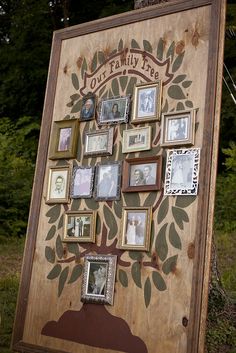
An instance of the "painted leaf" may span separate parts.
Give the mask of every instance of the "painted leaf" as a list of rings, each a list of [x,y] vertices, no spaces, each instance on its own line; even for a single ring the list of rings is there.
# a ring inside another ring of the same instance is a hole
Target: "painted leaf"
[[[120,201],[115,201],[114,204],[113,203],[115,213],[118,218],[121,219],[122,213],[122,202]]]
[[[167,196],[161,203],[160,207],[159,207],[157,219],[159,225],[162,221],[163,221],[166,216],[168,212],[169,206],[169,199]]]
[[[193,108],[193,104],[192,101],[187,100],[185,103],[186,107],[191,108]]]
[[[110,210],[106,205],[104,205],[103,210],[105,220],[108,227],[110,229],[108,235],[108,239],[113,239],[117,234],[118,229],[117,224],[115,218],[113,214]]]
[[[120,78],[119,76],[119,80],[121,87],[122,91],[126,91],[125,90],[128,80],[128,76],[121,76]]]
[[[175,270],[178,256],[179,255],[175,255],[167,259],[164,263],[162,267],[163,272],[167,275],[171,272],[175,272],[173,271]]]
[[[149,306],[151,298],[151,282],[149,278],[150,277],[148,277],[145,282],[144,289],[144,295],[146,309]]]
[[[79,210],[81,203],[81,199],[73,199],[71,206],[71,210],[74,211]]]
[[[182,248],[181,240],[179,235],[176,230],[175,227],[174,223],[171,223],[169,231],[169,240],[171,245],[176,248],[181,250]]]
[[[125,202],[126,206],[133,207],[131,206],[135,205],[135,207],[139,207],[140,205],[140,198],[138,193],[124,193],[123,195]]]
[[[56,264],[53,268],[49,273],[47,277],[47,279],[52,280],[56,278],[60,275],[61,271],[61,266],[60,264]]]
[[[132,277],[136,285],[140,288],[142,288],[141,279],[141,267],[139,263],[138,262],[134,262],[136,263],[133,263],[131,270]]]
[[[75,102],[71,101],[65,105],[70,108],[73,107],[74,103]]]
[[[127,286],[128,288],[128,277],[125,271],[121,269],[120,268],[118,275],[119,280],[122,286],[126,288]]]
[[[143,207],[144,205],[144,207],[153,206],[155,202],[157,195],[157,193],[155,192],[150,192],[146,199],[145,200]]]
[[[182,229],[184,228],[184,222],[189,222],[189,218],[187,213],[182,209],[174,206],[172,206],[172,213],[174,217],[175,221],[181,230]]]
[[[92,72],[96,70],[97,66],[97,51],[94,55],[93,60],[92,58],[91,70]]]
[[[79,90],[79,81],[78,77],[76,73],[72,73],[71,76],[72,83],[74,88],[76,89],[74,90]]]
[[[77,243],[67,243],[67,248],[69,252],[73,254],[74,254],[78,259],[80,255],[79,248],[79,247]]]
[[[74,94],[70,96],[71,100],[74,101],[79,99],[80,97],[80,95],[78,94]]]
[[[127,96],[128,94],[132,94],[133,93],[134,85],[136,84],[137,80],[137,78],[135,77],[131,77],[128,84],[126,92]]]
[[[48,262],[53,263],[55,262],[55,253],[54,249],[50,248],[52,247],[46,246],[45,249],[45,256]]]
[[[181,196],[177,196],[175,204],[175,206],[182,208],[188,207],[190,205],[196,200],[196,196],[187,196],[189,197]]]
[[[63,225],[64,215],[62,214],[58,223],[58,225],[57,229],[60,230],[58,229],[62,228]]]
[[[51,240],[54,236],[56,231],[56,227],[54,224],[50,229],[47,235],[45,240]]]
[[[185,99],[186,98],[180,86],[176,85],[173,85],[168,88],[168,93],[169,97],[170,97],[177,100],[181,99]]]
[[[48,223],[55,223],[59,217],[60,215],[61,209],[61,205],[59,204],[56,205],[50,208],[48,212],[46,213],[46,217],[50,218],[49,219]]]
[[[156,252],[161,260],[162,261],[164,261],[166,259],[168,251],[168,247],[166,239],[166,235],[167,223],[165,223],[160,230],[157,235],[155,244],[155,248]]]
[[[99,208],[99,204],[97,201],[96,203],[94,199],[84,199],[85,203],[88,208],[88,209],[95,210]]]
[[[199,126],[199,122],[195,123],[195,134],[197,131]]]
[[[117,49],[114,49],[109,55],[110,57],[117,53]]]
[[[155,232],[154,234],[155,229],[154,225],[154,221],[152,220],[151,224],[151,228],[150,241],[150,245],[149,249],[150,247],[150,252],[146,254],[148,254],[151,258],[152,254],[152,251],[151,251],[154,239]]]
[[[157,46],[157,59],[161,61],[163,60],[163,55],[164,51],[165,43],[161,37],[160,39]]]
[[[188,88],[192,83],[192,81],[184,81],[182,84],[182,85],[184,88]]]
[[[140,49],[140,47],[136,40],[134,39],[132,39],[131,44],[131,48],[133,48]]]
[[[87,69],[87,63],[85,58],[84,57],[83,63],[81,69],[81,74],[82,80],[84,78],[84,74]]]
[[[113,93],[114,96],[118,96],[119,94],[119,86],[118,81],[116,78],[112,80],[112,84],[111,85]]]
[[[175,42],[173,41],[170,46],[167,52],[166,57],[166,58],[170,57],[171,59],[171,63],[173,60],[175,48]]]
[[[164,280],[160,274],[161,273],[157,272],[153,271],[152,275],[152,279],[155,286],[159,291],[163,291],[167,288]]]
[[[184,56],[185,52],[184,51],[178,55],[174,62],[172,67],[172,71],[173,73],[177,71],[180,67],[182,63]]]
[[[129,251],[129,257],[134,260],[139,261],[143,260],[142,259],[142,253],[139,251]]]
[[[81,264],[79,264],[75,266],[72,271],[71,276],[68,282],[66,283],[70,284],[75,282],[81,275],[83,271],[83,268]]]
[[[58,234],[56,241],[56,253],[59,259],[61,259],[63,256],[64,249],[63,248],[63,244],[61,240],[61,238]]]
[[[101,230],[101,220],[99,214],[97,214],[96,223],[96,234],[100,234]]]
[[[66,115],[63,119],[64,120],[69,120],[70,119],[70,115]]]
[[[105,84],[99,92],[99,97],[101,97],[104,92],[106,88]]]
[[[149,41],[145,40],[143,40],[143,46],[145,51],[152,53],[153,49]]]
[[[176,110],[179,111],[181,111],[185,109],[184,104],[182,102],[178,102]]]
[[[69,266],[65,267],[67,268],[64,268],[60,275],[59,279],[58,290],[58,296],[59,298],[62,292],[68,276],[69,270]]]
[[[118,45],[118,51],[121,51],[123,48],[123,41],[121,38]]]
[[[168,103],[167,98],[163,107],[162,112],[165,113],[168,111]]]
[[[82,100],[80,100],[74,104],[72,110],[71,108],[71,113],[76,113],[80,112],[82,105]]]
[[[101,51],[99,51],[98,54],[98,60],[99,64],[103,64],[105,61],[105,56],[103,52]]]
[[[67,161],[65,160],[59,160],[56,162],[56,166],[62,166],[69,165]]]
[[[178,83],[182,82],[186,77],[186,75],[184,74],[182,75],[178,75],[172,82],[177,84]]]

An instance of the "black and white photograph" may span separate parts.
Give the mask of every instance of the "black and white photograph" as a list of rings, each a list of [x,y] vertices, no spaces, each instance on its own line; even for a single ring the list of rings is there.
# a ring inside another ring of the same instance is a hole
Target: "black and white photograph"
[[[119,162],[109,162],[111,163],[101,164],[103,163],[98,163],[96,167],[95,182],[95,199],[98,200],[118,200],[120,197],[120,192],[121,170],[121,163]]]
[[[146,126],[148,127],[143,127],[135,128],[123,131],[123,136],[122,153],[126,153],[142,151],[149,150],[151,149],[151,126]]]
[[[130,169],[130,186],[147,185],[155,185],[156,181],[156,172],[157,164],[155,163],[146,163],[144,164],[132,165]]]
[[[107,124],[126,123],[128,122],[128,118],[130,103],[130,96],[127,96],[123,97],[117,97],[106,99],[101,101],[99,114],[98,117],[98,124],[100,125]]]
[[[94,119],[95,115],[96,107],[96,99],[95,95],[92,95],[90,94],[83,97],[82,102],[82,106],[80,114],[80,119],[81,121],[85,121]]]
[[[68,167],[50,167],[49,170],[48,182],[47,193],[46,203],[50,204],[53,203],[68,203],[69,199],[69,188],[70,168]]]
[[[85,145],[84,156],[89,156],[108,155],[112,155],[113,145],[113,133],[114,129],[112,126],[111,128],[104,130],[97,130],[89,131],[85,132]]]
[[[64,218],[64,234],[63,241],[68,242],[95,242],[95,238],[96,216],[96,211],[69,211],[65,213]]]
[[[73,170],[72,179],[70,193],[72,198],[91,198],[92,196],[94,177],[95,168],[94,167],[84,166],[73,167]]]
[[[72,129],[68,127],[69,128],[64,128],[60,129],[59,137],[58,150],[59,151],[68,151],[71,143],[71,135]]]

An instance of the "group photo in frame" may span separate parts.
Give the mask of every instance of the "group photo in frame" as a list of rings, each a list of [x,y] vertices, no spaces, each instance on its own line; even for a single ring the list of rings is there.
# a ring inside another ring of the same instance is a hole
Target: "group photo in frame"
[[[200,148],[191,148],[189,149],[183,149],[169,150],[167,154],[166,172],[165,176],[164,193],[166,195],[197,195],[198,189],[198,179],[200,159]]]
[[[115,97],[111,98],[103,99],[100,104],[98,118],[98,124],[100,125],[109,124],[126,123],[128,122],[128,118],[130,106],[130,96],[127,96],[123,97]]]
[[[70,193],[71,198],[90,198],[92,197],[93,185],[94,179],[95,167],[85,166],[75,166],[73,169]]]
[[[161,130],[161,146],[167,146],[190,145],[194,145],[194,138],[195,120],[196,110],[194,109],[192,110],[184,111],[180,111],[173,113],[162,113]]]
[[[114,129],[112,126],[111,128],[104,130],[100,130],[86,131],[85,134],[85,139],[84,156],[89,156],[108,155],[112,155],[113,145],[113,133]]]
[[[80,120],[83,121],[91,120],[95,118],[96,108],[96,96],[93,94],[88,94],[82,98],[82,106],[80,114]]]
[[[78,119],[71,119],[69,120],[54,121],[53,126],[51,138],[51,142],[49,155],[49,159],[62,159],[75,158],[77,153],[78,131]]]
[[[115,279],[116,271],[117,255],[86,255],[84,259],[84,269],[82,283],[81,297],[81,301],[87,303],[104,304],[108,304],[113,305],[114,291]]]
[[[94,193],[95,200],[99,201],[108,200],[120,200],[120,194],[121,172],[121,162],[108,162],[106,163],[98,163],[96,166]]]
[[[66,167],[49,167],[48,178],[47,191],[46,202],[47,204],[60,203],[68,203],[69,201],[69,184],[71,171],[69,166],[64,166]]]
[[[118,247],[122,249],[138,250],[143,251],[149,251],[150,239],[151,226],[152,208],[150,207],[124,207],[122,210],[122,215],[121,232]]]
[[[85,210],[83,211],[69,211],[64,214],[64,219],[63,242],[88,242],[95,243],[96,216],[96,211]]]
[[[126,153],[142,151],[149,150],[151,149],[151,126],[144,126],[146,127],[142,127],[125,130],[123,132],[123,136],[122,153]]]
[[[152,156],[154,157],[138,158],[132,158],[124,160],[123,165],[123,173],[122,192],[136,192],[147,191],[160,190],[161,186],[162,157],[163,156]]]
[[[134,101],[133,105],[131,123],[135,124],[139,124],[141,122],[146,122],[160,120],[161,104],[162,84],[161,80],[157,80],[159,81],[148,83],[144,83],[136,84],[134,88]]]

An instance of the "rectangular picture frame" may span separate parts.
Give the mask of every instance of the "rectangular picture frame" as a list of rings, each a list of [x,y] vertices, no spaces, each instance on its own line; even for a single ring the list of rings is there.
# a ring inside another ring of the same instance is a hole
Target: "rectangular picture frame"
[[[122,214],[121,231],[118,246],[121,249],[140,251],[149,251],[150,245],[151,222],[152,214],[152,207],[124,207],[122,210]]]
[[[96,221],[97,211],[85,210],[83,211],[69,211],[64,214],[63,238],[63,242],[84,242],[88,243],[89,242],[94,243],[95,241]]]
[[[162,161],[162,156],[152,156],[154,157],[133,158],[125,159],[123,163],[123,173],[122,192],[142,192],[147,191],[160,190],[161,188]]]
[[[82,105],[80,113],[80,121],[87,121],[91,120],[95,118],[96,110],[96,104],[97,98],[96,100],[96,95],[91,93],[86,95],[82,98]]]
[[[114,291],[116,271],[117,255],[86,255],[84,259],[84,269],[82,281],[81,297],[81,301],[85,303],[106,304],[113,305],[114,297]]]
[[[46,198],[46,203],[49,204],[64,203],[68,203],[69,201],[69,187],[71,171],[71,167],[70,166],[58,167],[53,166],[48,168],[48,180]]]
[[[58,159],[65,159],[76,158],[77,151],[78,137],[78,124],[79,124],[77,119],[69,119],[71,120],[66,120],[54,121],[53,126],[51,137],[51,142],[50,146],[49,159],[53,160]]]
[[[123,132],[123,136],[122,153],[128,153],[141,151],[150,150],[151,148],[151,126],[143,126],[145,127],[141,127],[125,130]]]
[[[109,98],[103,99],[100,103],[99,107],[98,120],[98,125],[116,124],[121,123],[126,123],[128,122],[130,106],[130,95],[126,95],[128,96],[120,96]]]
[[[197,195],[198,191],[198,180],[200,161],[200,148],[190,148],[188,149],[179,149],[169,150],[167,154],[167,159],[165,176],[164,191],[164,195],[183,195],[188,196]]]
[[[166,146],[194,145],[194,141],[195,133],[194,135],[195,127],[195,123],[196,109],[191,109],[193,110],[180,111],[173,113],[163,113],[161,121],[161,146],[165,147]]]
[[[95,180],[94,187],[94,197],[96,201],[120,200],[121,169],[122,164],[119,160],[115,162],[99,163],[96,166]]]
[[[160,120],[161,107],[162,89],[162,80],[156,80],[158,81],[148,83],[144,83],[136,84],[134,88],[134,99],[132,112],[131,123],[134,124],[138,124],[144,122],[156,121]]]
[[[71,198],[75,199],[80,198],[91,198],[93,193],[93,185],[94,181],[95,167],[91,166],[74,166],[73,168],[71,184],[70,193]]]
[[[84,156],[89,157],[93,156],[97,156],[112,155],[113,147],[113,135],[114,129],[112,126],[111,128],[102,130],[96,130],[85,132]]]

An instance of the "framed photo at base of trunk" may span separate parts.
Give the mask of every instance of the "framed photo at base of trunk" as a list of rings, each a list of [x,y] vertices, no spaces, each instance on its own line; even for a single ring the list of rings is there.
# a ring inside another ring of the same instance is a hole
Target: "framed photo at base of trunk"
[[[86,255],[84,259],[84,270],[82,282],[81,301],[87,303],[104,304],[108,304],[113,305],[114,291],[116,269],[117,255]]]
[[[96,218],[96,211],[85,210],[83,211],[69,211],[64,214],[64,221],[63,242],[90,242],[94,243],[95,241]]]
[[[164,191],[164,195],[197,195],[198,189],[198,180],[200,160],[200,148],[193,148],[191,149],[183,149],[169,150],[167,156],[166,170],[165,177]]]
[[[122,211],[122,215],[121,232],[118,244],[119,249],[136,250],[145,251],[149,251],[150,243],[151,222],[152,212],[152,207],[136,207],[138,208],[125,207]]]
[[[194,145],[194,138],[195,120],[196,110],[191,110],[187,111],[179,111],[175,113],[162,113],[161,132],[161,146],[167,146],[190,145]]]

